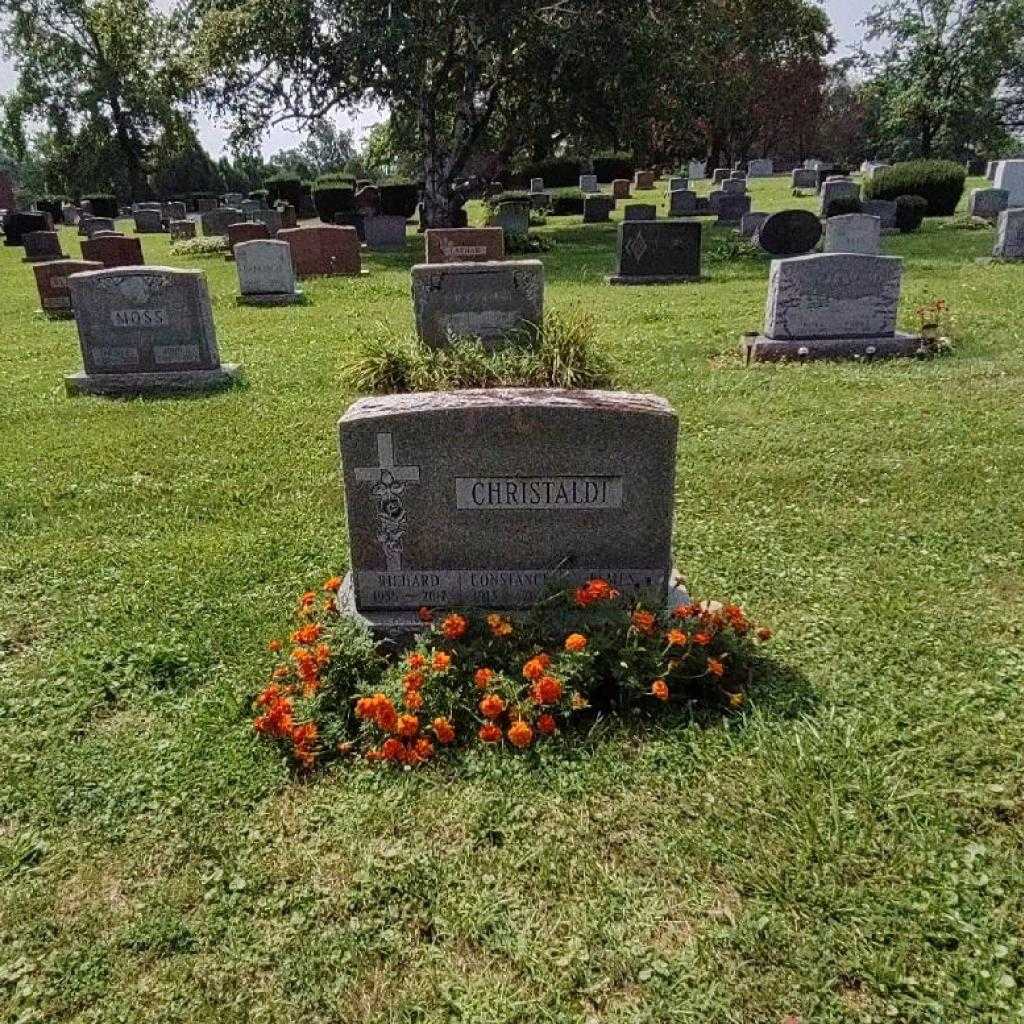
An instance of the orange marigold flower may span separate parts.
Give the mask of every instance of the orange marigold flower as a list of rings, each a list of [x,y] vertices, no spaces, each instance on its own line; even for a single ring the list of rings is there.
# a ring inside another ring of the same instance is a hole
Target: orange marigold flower
[[[491,693],[484,697],[479,703],[479,708],[481,712],[485,717],[493,719],[498,717],[502,714],[506,707],[505,702],[499,695]]]
[[[364,696],[358,699],[355,706],[355,714],[357,718],[366,719],[373,717],[375,710],[375,702],[374,698]]]
[[[338,576],[332,576],[324,583],[323,590],[329,592],[335,592],[339,591],[343,583],[342,577]]]
[[[676,629],[670,629],[666,635],[667,643],[672,646],[685,646],[688,641],[688,636],[684,631]]]
[[[493,613],[488,615],[486,621],[493,636],[501,638],[509,636],[513,631],[512,623],[506,618],[498,614]]]
[[[468,622],[466,618],[461,615],[453,613],[445,618],[442,623],[441,628],[442,633],[446,639],[454,641],[462,638],[466,633],[468,629]]]
[[[292,633],[291,638],[293,644],[310,645],[316,642],[322,634],[322,627],[314,623],[304,626]]]
[[[538,717],[535,724],[538,731],[544,735],[552,735],[557,729],[557,725],[554,716],[549,713],[544,713]]]
[[[525,678],[531,681],[536,681],[543,675],[550,661],[545,661],[542,656],[537,656],[527,661],[523,666],[522,673]]]
[[[421,763],[426,761],[433,756],[435,749],[433,743],[425,737],[421,737],[414,742],[413,751],[416,761]]]
[[[418,691],[424,686],[425,680],[424,672],[419,671],[410,671],[403,676],[403,686],[406,691]]]
[[[523,749],[527,747],[532,743],[534,736],[533,730],[528,723],[522,720],[518,720],[510,726],[507,736],[510,742],[519,749]]]
[[[417,613],[419,620],[423,623],[429,623],[433,622],[433,613],[428,607],[421,607]]]
[[[720,660],[709,656],[707,663],[707,669],[710,674],[716,677],[721,677],[725,671],[725,664]]]
[[[268,650],[274,653],[279,653],[282,649],[282,643],[279,639],[273,639],[268,644]]]
[[[440,743],[445,745],[453,743],[456,735],[454,729],[449,720],[443,717],[433,719],[432,728],[435,736]]]
[[[325,644],[318,644],[314,651],[314,657],[318,665],[323,666],[329,662],[332,652],[330,647]]]
[[[281,688],[275,684],[271,683],[260,693],[256,699],[256,703],[262,706],[266,706],[279,699],[282,695]]]
[[[756,636],[758,640],[765,641],[769,640],[773,637],[773,632],[770,628],[762,627],[757,630]]]
[[[485,667],[478,668],[474,675],[474,680],[476,687],[482,689],[486,688],[495,677],[496,673],[492,669]]]
[[[619,592],[604,579],[591,579],[583,586],[576,589],[574,593],[574,598],[577,604],[583,607],[602,601],[613,600],[619,596]]]
[[[549,705],[557,703],[561,698],[563,690],[561,682],[555,677],[548,675],[543,675],[534,685],[532,689],[532,696],[537,703]]]
[[[425,667],[427,663],[426,659],[422,653],[418,652],[412,652],[407,658],[407,663],[411,669],[421,669]]]
[[[420,724],[418,716],[410,714],[404,714],[398,718],[396,731],[399,736],[406,738],[411,738],[416,736],[419,732]]]
[[[291,736],[293,743],[297,746],[309,746],[316,742],[318,738],[318,730],[316,724],[311,722],[295,726]]]
[[[654,614],[648,611],[640,610],[635,610],[631,617],[631,622],[634,628],[639,632],[646,635],[650,635],[654,632],[656,624],[656,618]]]
[[[279,665],[274,669],[272,674],[274,678],[285,678],[289,673],[289,668],[285,665]]]
[[[413,711],[421,709],[424,702],[422,694],[416,691],[407,691],[404,697],[404,702],[406,707]]]
[[[441,672],[445,671],[450,667],[452,659],[450,655],[443,651],[438,651],[434,653],[432,660],[432,666],[435,671]]]
[[[656,679],[651,686],[651,692],[653,696],[662,701],[667,701],[669,698],[669,689],[664,679]]]
[[[500,742],[502,735],[501,730],[497,725],[492,722],[487,722],[478,730],[478,737],[482,742],[491,744]]]
[[[317,598],[317,594],[312,591],[307,591],[299,598],[299,606],[303,609],[310,609],[315,605]]]
[[[384,742],[381,748],[381,753],[385,760],[395,763],[400,762],[404,756],[404,746],[396,737],[391,737]]]
[[[571,653],[579,653],[586,649],[588,642],[586,635],[578,633],[572,633],[564,640],[564,649]]]
[[[699,646],[706,646],[712,642],[713,636],[706,632],[698,632],[693,639],[694,643]]]
[[[377,698],[374,713],[374,718],[376,723],[381,730],[385,732],[395,732],[398,722],[398,716],[397,711],[390,699],[381,695]]]

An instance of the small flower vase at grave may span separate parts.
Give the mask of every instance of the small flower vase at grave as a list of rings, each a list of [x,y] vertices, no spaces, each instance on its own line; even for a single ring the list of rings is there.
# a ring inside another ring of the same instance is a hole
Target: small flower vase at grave
[[[741,344],[740,349],[746,364],[750,364],[755,343],[758,336],[758,332],[744,332],[741,336]]]

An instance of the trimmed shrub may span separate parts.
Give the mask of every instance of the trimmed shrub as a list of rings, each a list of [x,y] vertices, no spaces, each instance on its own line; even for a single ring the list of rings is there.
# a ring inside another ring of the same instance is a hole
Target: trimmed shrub
[[[355,213],[355,179],[351,177],[330,176],[318,179],[313,189],[313,201],[320,220],[326,224],[334,224],[337,213]]]
[[[380,212],[384,215],[401,216],[407,219],[411,218],[415,212],[419,199],[419,188],[415,183],[397,180],[390,180],[382,183],[378,186],[380,201]]]
[[[55,224],[60,224],[62,221],[62,203],[68,201],[67,197],[55,196],[44,196],[38,198],[35,203],[36,209],[50,214]]]
[[[83,201],[87,200],[91,203],[93,215],[98,217],[117,218],[119,210],[117,199],[113,194],[102,193],[83,196]]]
[[[599,183],[607,184],[617,179],[632,179],[636,169],[634,160],[630,153],[622,152],[605,152],[597,155],[592,159],[593,171]]]
[[[840,196],[829,200],[827,207],[824,211],[824,215],[826,219],[836,216],[861,213],[862,211],[862,201],[854,197],[848,197]]]
[[[266,183],[269,204],[273,205],[279,202],[287,202],[298,210],[302,202],[303,189],[301,179],[294,177],[281,175],[270,178]]]
[[[550,198],[549,216],[565,216],[582,215],[584,211],[584,196],[579,187],[558,189],[550,193]]]
[[[918,160],[898,164],[879,172],[864,187],[865,199],[897,200],[900,196],[919,196],[927,202],[927,217],[952,216],[963,194],[966,180],[966,168],[962,165],[951,161],[937,160]]]
[[[570,186],[578,186],[581,169],[581,163],[579,159],[554,159],[535,162],[524,165],[519,172],[519,176],[526,185],[531,178],[539,177],[543,179],[546,188],[564,188]]]
[[[928,204],[927,200],[920,196],[912,195],[904,195],[896,197],[896,227],[902,233],[911,233],[918,230],[927,214]]]

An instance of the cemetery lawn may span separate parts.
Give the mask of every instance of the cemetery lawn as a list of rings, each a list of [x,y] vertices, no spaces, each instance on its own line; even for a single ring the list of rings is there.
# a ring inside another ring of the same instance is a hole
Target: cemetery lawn
[[[956,354],[928,362],[742,368],[736,352],[739,333],[761,327],[768,260],[713,260],[730,235],[705,227],[705,284],[613,289],[614,225],[584,226],[571,217],[537,230],[556,244],[545,255],[548,308],[589,312],[626,388],[664,394],[681,416],[675,549],[694,596],[735,598],[776,631],[774,678],[759,681],[746,714],[706,727],[685,722],[610,724],[528,755],[481,753],[411,774],[349,767],[297,784],[248,724],[248,700],[268,672],[267,639],[284,631],[295,595],[348,566],[334,424],[354,396],[338,382],[343,367],[376,324],[411,328],[409,267],[419,260],[423,240],[411,233],[406,254],[365,257],[369,277],[305,282],[310,305],[276,309],[236,308],[235,266],[217,259],[169,259],[166,236],[143,236],[147,263],[202,266],[208,275],[223,359],[245,364],[246,385],[211,398],[130,402],[65,397],[62,376],[81,367],[74,324],[42,320],[31,272],[16,249],[0,248],[0,707],[0,1021],[57,1022],[678,1022],[1004,1022],[1024,1016],[1024,722],[1020,697],[1024,670],[1024,266],[976,264],[995,234],[928,221],[921,233],[882,242],[906,261],[901,327],[914,328],[916,306],[943,297],[955,316]],[[787,179],[751,182],[756,209],[791,207]],[[62,230],[66,254],[80,253],[74,231]]]

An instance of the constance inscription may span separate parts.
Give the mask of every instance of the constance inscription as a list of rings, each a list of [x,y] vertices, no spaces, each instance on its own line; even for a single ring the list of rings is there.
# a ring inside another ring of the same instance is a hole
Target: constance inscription
[[[538,477],[534,478],[456,478],[456,507],[460,510],[492,511],[497,510],[581,510],[622,508],[623,482],[621,477]]]
[[[138,327],[154,327],[165,326],[169,323],[166,310],[162,309],[129,309],[125,310],[112,310],[110,314],[112,324],[117,327],[133,328]]]

